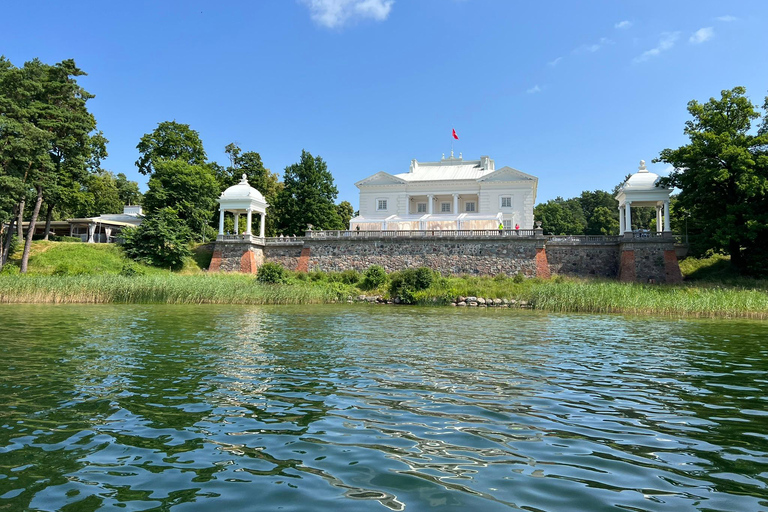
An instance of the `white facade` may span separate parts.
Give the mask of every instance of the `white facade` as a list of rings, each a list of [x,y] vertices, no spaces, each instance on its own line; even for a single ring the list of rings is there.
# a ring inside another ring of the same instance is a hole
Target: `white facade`
[[[538,178],[509,167],[495,168],[495,161],[484,155],[480,160],[462,160],[461,155],[457,158],[449,157],[437,162],[422,162],[412,161],[408,173],[390,174],[382,171],[356,183],[360,191],[359,216],[351,219],[350,230],[445,230],[468,229],[497,229],[501,222],[508,229],[514,229],[517,224],[520,229],[533,229],[533,208],[536,198]]]

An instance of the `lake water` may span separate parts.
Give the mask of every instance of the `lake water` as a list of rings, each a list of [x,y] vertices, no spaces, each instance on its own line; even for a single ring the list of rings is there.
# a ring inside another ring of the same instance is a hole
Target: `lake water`
[[[112,306],[1,305],[0,312],[2,359],[0,370],[0,510],[309,510],[357,511],[386,510],[494,511],[499,510],[768,510],[768,324],[749,321],[678,320],[613,316],[544,314],[527,311],[371,306],[317,306],[285,307],[116,305]]]

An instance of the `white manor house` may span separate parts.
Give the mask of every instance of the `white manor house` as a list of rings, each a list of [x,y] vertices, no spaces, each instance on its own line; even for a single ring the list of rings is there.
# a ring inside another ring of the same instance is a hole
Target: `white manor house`
[[[478,230],[497,229],[501,223],[505,229],[514,229],[518,224],[520,229],[534,229],[533,209],[536,199],[538,178],[507,166],[496,170],[494,160],[484,155],[478,160],[463,160],[461,153],[457,159],[452,154],[448,159],[444,157],[438,162],[420,162],[412,159],[408,173],[391,174],[381,171],[354,184],[360,189],[359,215],[350,221],[350,230]]]

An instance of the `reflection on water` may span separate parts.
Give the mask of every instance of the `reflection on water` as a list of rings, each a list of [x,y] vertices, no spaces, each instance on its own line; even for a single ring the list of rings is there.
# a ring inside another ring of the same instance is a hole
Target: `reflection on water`
[[[0,510],[95,510],[103,508],[198,510],[308,510],[506,510],[598,510],[620,507],[627,510],[757,510],[768,508],[768,325],[745,321],[682,321],[612,316],[545,315],[528,312],[376,307],[106,306],[5,306],[0,307],[4,354],[0,378]]]

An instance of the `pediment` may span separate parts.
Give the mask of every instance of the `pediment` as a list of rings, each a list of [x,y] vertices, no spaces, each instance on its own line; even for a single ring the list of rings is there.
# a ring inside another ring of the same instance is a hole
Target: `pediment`
[[[537,181],[536,177],[525,173],[516,169],[506,166],[505,166],[478,179],[477,182],[488,182],[521,181]]]
[[[406,183],[406,181],[391,174],[381,171],[369,177],[355,183],[358,188],[361,186],[382,185],[389,185],[402,184]]]

